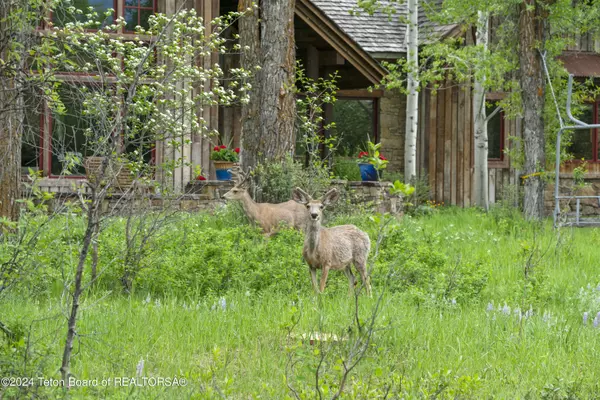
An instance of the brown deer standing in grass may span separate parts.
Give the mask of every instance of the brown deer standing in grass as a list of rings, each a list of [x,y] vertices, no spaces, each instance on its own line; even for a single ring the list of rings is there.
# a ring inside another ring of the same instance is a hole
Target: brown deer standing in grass
[[[306,207],[309,213],[309,219],[306,227],[303,251],[303,256],[309,266],[313,288],[318,293],[322,293],[325,287],[329,270],[343,270],[349,281],[349,293],[354,294],[355,278],[350,267],[353,263],[358,271],[365,286],[367,294],[371,295],[370,279],[367,275],[366,265],[370,247],[370,240],[368,235],[353,225],[344,225],[327,228],[321,227],[321,219],[324,208],[339,199],[339,192],[335,188],[328,191],[321,200],[315,200],[300,188],[296,188],[293,193],[293,199]],[[316,269],[322,268],[320,287],[317,286]]]
[[[233,169],[232,173],[234,180],[234,187],[222,196],[226,199],[240,201],[245,212],[248,217],[262,228],[264,234],[268,237],[277,232],[281,223],[298,230],[303,230],[308,219],[308,212],[306,208],[292,200],[284,203],[275,204],[267,203],[256,203],[250,196],[247,189],[247,183],[250,173],[245,173],[238,169]]]

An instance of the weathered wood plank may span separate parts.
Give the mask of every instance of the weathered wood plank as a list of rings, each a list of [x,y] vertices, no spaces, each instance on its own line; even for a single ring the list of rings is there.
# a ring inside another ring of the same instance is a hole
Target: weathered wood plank
[[[458,153],[458,120],[458,86],[454,85],[451,90],[452,111],[451,116],[452,120],[451,125],[452,136],[451,159],[451,196],[450,200],[452,205],[457,205],[457,198],[458,184],[457,179],[458,175],[457,171],[458,159],[457,161]]]
[[[465,95],[464,86],[460,85],[458,89],[457,131],[457,163],[456,167],[457,177],[457,205],[463,207],[465,206],[464,187],[464,181],[465,177],[464,172],[464,148],[465,140],[464,142],[465,117],[464,113],[465,101]]]
[[[451,204],[451,187],[452,183],[451,176],[452,140],[452,103],[451,105],[452,97],[452,91],[449,87],[451,84],[447,79],[446,84],[444,105],[445,109],[444,130],[444,169],[443,173],[444,177],[443,192],[443,198],[444,204],[449,205]]]
[[[473,141],[471,113],[472,111],[472,97],[471,90],[467,90],[465,93],[464,122],[465,126],[464,133],[464,163],[463,167],[464,183],[464,203],[466,207],[471,207],[472,175],[471,166]],[[470,88],[470,83],[466,82],[466,86]]]
[[[488,179],[488,188],[489,202],[490,204],[494,204],[496,200],[496,169],[489,169],[488,174],[489,174]]]
[[[445,94],[444,90],[439,90],[437,98],[437,121],[439,122],[437,125],[437,138],[436,136],[437,143],[436,148],[437,152],[436,159],[436,202],[443,203],[444,167],[444,143],[445,139],[444,134],[445,108],[444,106]]]
[[[429,150],[428,179],[432,199],[436,199],[436,173],[437,151],[436,146],[437,140],[437,95],[430,90],[427,90],[429,101],[429,128],[428,132],[429,140]]]

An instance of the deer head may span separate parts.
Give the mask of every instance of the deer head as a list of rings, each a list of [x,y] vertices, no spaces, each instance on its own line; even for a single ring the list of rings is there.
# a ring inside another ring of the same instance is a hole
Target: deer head
[[[233,167],[231,171],[234,183],[234,187],[229,191],[222,196],[228,200],[241,200],[244,195],[247,191],[248,184],[248,180],[250,175],[250,171],[244,173],[241,167]]]
[[[322,214],[324,208],[331,204],[335,203],[340,197],[339,191],[335,188],[333,188],[326,193],[321,199],[317,200],[313,199],[308,193],[297,187],[293,192],[293,200],[305,206],[309,213],[310,220],[317,222],[320,221]]]

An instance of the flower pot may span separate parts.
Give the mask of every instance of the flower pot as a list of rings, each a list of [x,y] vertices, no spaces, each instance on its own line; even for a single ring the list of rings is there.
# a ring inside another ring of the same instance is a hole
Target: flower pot
[[[232,179],[231,170],[234,166],[235,164],[234,162],[224,161],[217,161],[213,160],[215,167],[216,176],[217,180],[221,180],[225,181],[230,180]]]
[[[362,181],[378,181],[379,177],[377,171],[373,165],[369,163],[361,163],[357,165],[359,165],[361,176]]]

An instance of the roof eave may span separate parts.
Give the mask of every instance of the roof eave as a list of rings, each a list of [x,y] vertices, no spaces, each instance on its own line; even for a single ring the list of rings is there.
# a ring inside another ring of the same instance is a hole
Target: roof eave
[[[367,52],[357,43],[351,38],[334,22],[317,7],[308,0],[297,0],[295,11],[296,15],[300,18],[324,39],[330,45],[364,75],[368,80],[374,84],[379,84],[387,72],[372,55]]]

